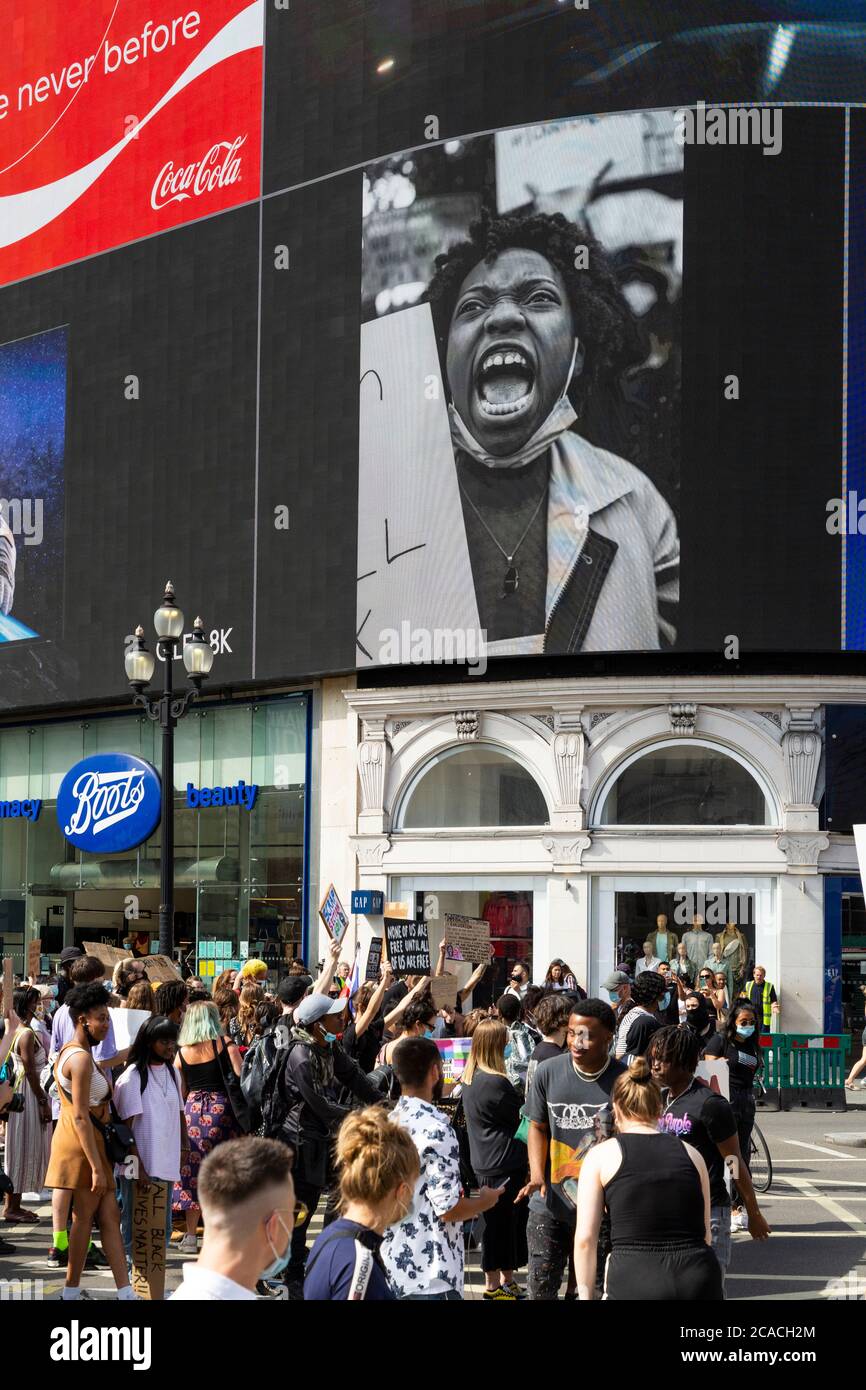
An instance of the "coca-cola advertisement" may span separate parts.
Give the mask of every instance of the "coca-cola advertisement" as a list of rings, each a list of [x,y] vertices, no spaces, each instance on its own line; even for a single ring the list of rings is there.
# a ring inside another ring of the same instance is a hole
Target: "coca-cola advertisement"
[[[47,0],[14,8],[15,41],[0,46],[0,282],[7,283],[256,199],[260,189],[263,0],[199,0],[198,9],[184,0]]]

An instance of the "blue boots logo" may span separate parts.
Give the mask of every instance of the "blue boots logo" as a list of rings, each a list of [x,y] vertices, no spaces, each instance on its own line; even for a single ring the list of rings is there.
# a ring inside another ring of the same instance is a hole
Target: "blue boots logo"
[[[131,754],[100,754],[80,761],[64,777],[57,796],[57,816],[61,830],[68,841],[85,852],[103,854],[119,852],[137,847],[151,835],[159,822],[161,811],[161,781],[158,773],[149,763]]]

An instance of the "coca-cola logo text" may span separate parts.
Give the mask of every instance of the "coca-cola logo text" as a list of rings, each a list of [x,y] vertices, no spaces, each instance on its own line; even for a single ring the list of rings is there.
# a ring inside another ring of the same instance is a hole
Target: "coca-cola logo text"
[[[242,162],[239,153],[248,138],[244,135],[231,141],[221,141],[213,145],[200,161],[176,168],[173,161],[169,160],[163,167],[155,180],[151,194],[151,207],[156,211],[175,201],[182,201],[235,184],[240,178]]]

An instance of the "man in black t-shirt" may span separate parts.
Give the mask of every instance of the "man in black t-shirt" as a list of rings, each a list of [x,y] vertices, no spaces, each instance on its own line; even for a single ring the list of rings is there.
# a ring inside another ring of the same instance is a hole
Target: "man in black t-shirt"
[[[654,1079],[665,1093],[665,1107],[659,1123],[660,1131],[674,1135],[696,1148],[707,1165],[710,1189],[712,1244],[722,1270],[723,1285],[731,1254],[731,1203],[729,1187],[730,1177],[735,1182],[748,1216],[748,1229],[754,1240],[766,1239],[771,1230],[759,1209],[748,1168],[741,1160],[737,1131],[737,1120],[728,1101],[694,1076],[701,1048],[700,1040],[692,1030],[678,1027],[665,1027],[653,1035],[647,1054]]]
[[[523,1110],[531,1122],[528,1140],[530,1179],[516,1199],[530,1198],[527,1230],[529,1296],[533,1300],[556,1301],[575,1238],[577,1184],[582,1160],[589,1148],[612,1135],[613,1116],[610,1098],[615,1080],[625,1069],[609,1055],[615,1021],[611,1006],[595,998],[574,1005],[568,1023],[566,1053],[539,1063]]]

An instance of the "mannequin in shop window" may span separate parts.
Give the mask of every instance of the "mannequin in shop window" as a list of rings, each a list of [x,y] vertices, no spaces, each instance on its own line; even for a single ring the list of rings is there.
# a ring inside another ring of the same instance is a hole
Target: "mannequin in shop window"
[[[666,914],[662,913],[656,917],[656,930],[653,938],[655,955],[661,962],[668,962],[674,959],[679,939],[677,934],[668,929],[668,919]]]
[[[657,972],[662,964],[662,962],[654,953],[654,947],[655,943],[653,938],[648,938],[643,944],[644,956],[637,961],[635,968],[635,979],[646,971],[652,971]]]
[[[713,939],[710,933],[705,930],[704,919],[701,915],[695,915],[692,920],[692,927],[683,934],[682,943],[684,945],[695,976],[703,967],[704,963],[710,955]]]
[[[721,946],[723,955],[730,965],[735,987],[738,992],[743,986],[748,958],[749,950],[746,938],[735,922],[729,921],[722,932],[717,935],[716,940]]]

